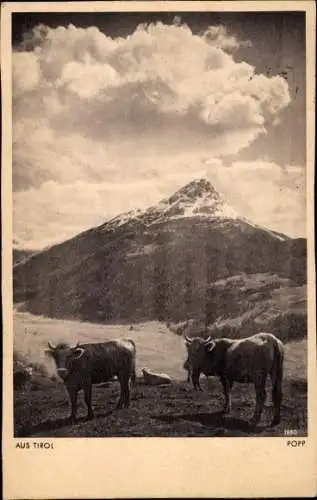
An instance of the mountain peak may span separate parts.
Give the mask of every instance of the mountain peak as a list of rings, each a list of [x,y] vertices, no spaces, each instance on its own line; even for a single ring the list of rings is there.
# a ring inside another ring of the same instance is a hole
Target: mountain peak
[[[215,188],[212,185],[210,181],[204,178],[197,178],[199,179],[195,179],[184,186],[179,190],[183,191],[190,192],[196,191],[198,193],[202,192],[211,191],[216,192]]]
[[[118,215],[102,226],[106,231],[115,229],[126,224],[142,223],[148,226],[155,224],[179,219],[194,218],[212,219],[217,218],[221,219],[226,218],[237,219],[238,215],[234,209],[225,201],[223,197],[212,185],[207,179],[199,178],[190,182],[178,190],[171,196],[161,200],[158,204],[151,206],[147,209],[143,210],[132,210],[129,212]]]
[[[173,202],[174,198],[185,197],[192,200],[208,195],[212,195],[216,198],[219,199],[221,196],[208,180],[203,178],[199,178],[201,179],[196,179],[190,182],[181,188],[172,195],[169,200]]]
[[[168,217],[169,219],[195,217],[212,218],[218,217],[223,218],[237,218],[238,216],[234,209],[227,204],[223,197],[212,185],[208,180],[201,178],[192,181],[181,188],[168,198],[161,201],[157,206],[152,208],[164,213],[164,218]]]

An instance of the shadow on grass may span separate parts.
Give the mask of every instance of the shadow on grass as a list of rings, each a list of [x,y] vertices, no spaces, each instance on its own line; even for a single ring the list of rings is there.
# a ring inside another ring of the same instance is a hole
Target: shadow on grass
[[[234,417],[224,416],[222,412],[216,412],[212,413],[202,413],[188,414],[168,415],[154,416],[154,418],[171,424],[178,421],[183,420],[191,422],[197,422],[206,427],[217,429],[221,428],[225,431],[223,435],[239,435],[244,434],[257,435],[267,429],[270,426],[263,426],[259,425],[255,428],[247,421]]]
[[[290,390],[295,392],[296,391],[306,394],[307,392],[307,380],[299,379],[291,379],[289,382],[289,386]]]
[[[52,419],[48,419],[37,424],[32,426],[32,424],[27,424],[19,429],[14,433],[14,437],[28,437],[33,436],[38,433],[49,432],[60,429],[64,427],[73,426],[83,423],[87,423],[89,422],[86,417],[77,417],[76,421],[72,422],[69,417],[62,417],[64,418]],[[94,419],[98,418],[102,418],[108,416],[114,412],[116,408],[112,408],[105,412],[96,414]]]

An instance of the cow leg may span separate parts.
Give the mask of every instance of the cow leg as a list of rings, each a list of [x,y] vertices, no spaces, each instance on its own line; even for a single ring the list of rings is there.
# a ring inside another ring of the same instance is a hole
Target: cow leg
[[[270,426],[274,426],[279,424],[281,420],[280,412],[281,408],[282,396],[282,391],[283,369],[283,356],[281,355],[275,366],[271,371],[270,375],[272,384],[272,390],[273,412],[273,418]]]
[[[279,424],[281,420],[280,414],[282,398],[282,383],[278,380],[276,380],[274,385],[272,389],[272,394],[273,408],[273,419],[270,426],[274,426]]]
[[[92,385],[90,384],[88,384],[84,386],[84,398],[87,408],[88,412],[87,413],[87,420],[89,420],[93,419],[92,401]]]
[[[188,357],[186,361],[185,361],[183,365],[183,369],[187,371],[187,382],[190,382],[191,374],[191,369],[190,364],[188,359]]]
[[[130,393],[132,398],[136,397],[135,396],[136,390],[136,374],[135,363],[133,363],[133,364],[130,377],[130,382],[129,380],[130,386]]]
[[[224,398],[225,398],[223,411],[226,415],[227,414],[231,412],[231,391],[233,383],[233,382],[226,377],[227,376],[222,376],[221,378],[222,386],[223,384]]]
[[[194,389],[197,391],[198,390],[202,392],[202,389],[200,384],[199,377],[194,383]]]
[[[265,381],[266,380],[262,381],[261,385],[257,385],[255,388],[256,392],[256,406],[254,414],[251,419],[250,423],[253,427],[254,426],[258,423],[261,417],[263,410],[266,398]]]
[[[123,405],[123,391],[124,393],[123,387],[124,383],[123,380],[122,375],[118,375],[118,379],[120,386],[120,394],[119,399],[117,405],[117,409],[121,409]]]
[[[123,400],[124,407],[129,407],[130,403],[130,393],[131,395],[130,388],[130,378],[128,378],[128,379],[124,381],[123,387],[124,391]]]
[[[130,403],[130,392],[129,381],[129,377],[124,376],[120,376],[119,378],[120,386],[120,397],[117,406],[118,409],[122,408],[123,406],[128,407]]]
[[[76,421],[77,407],[77,401],[78,389],[76,388],[72,388],[69,392],[71,404],[71,413],[70,420],[71,422],[75,422]]]
[[[117,405],[117,409],[121,409],[123,406],[123,399],[122,388],[120,384],[120,395]]]
[[[197,391],[197,388],[199,388],[199,390],[202,390],[200,386],[199,380],[200,372],[192,371],[191,375],[193,386],[195,391]]]

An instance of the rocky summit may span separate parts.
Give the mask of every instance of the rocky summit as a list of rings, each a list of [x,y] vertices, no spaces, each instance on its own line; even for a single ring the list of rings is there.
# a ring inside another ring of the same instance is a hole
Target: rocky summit
[[[35,254],[14,266],[14,300],[33,313],[53,317],[82,319],[92,321],[135,321],[156,319],[179,320],[195,316],[204,316],[206,320],[217,317],[217,300],[210,298],[210,291],[217,280],[241,274],[271,273],[298,285],[303,285],[306,280],[306,240],[290,238],[284,235],[259,226],[238,215],[207,179],[198,179],[181,188],[171,196],[144,210],[136,210],[121,214],[99,226],[84,232],[67,241]]]
[[[156,205],[143,210],[139,209],[130,211],[119,215],[99,227],[106,231],[113,230],[124,225],[131,224],[142,224],[147,227],[151,225],[186,218],[216,218],[237,218],[238,215],[234,209],[228,205],[221,195],[217,192],[210,182],[204,179],[199,179],[191,182],[177,191],[171,196],[162,200]]]
[[[234,209],[227,204],[223,198],[207,180],[202,179],[194,181],[182,188],[172,196],[163,200],[156,208],[161,211],[163,216],[173,219],[185,217],[196,217],[196,216],[209,218],[214,217],[223,217],[236,218],[238,215]]]

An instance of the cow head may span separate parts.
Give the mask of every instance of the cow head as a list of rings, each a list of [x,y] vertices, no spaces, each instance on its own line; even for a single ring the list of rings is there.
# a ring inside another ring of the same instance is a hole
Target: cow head
[[[200,337],[190,338],[186,336],[184,342],[186,346],[188,353],[188,358],[187,363],[191,364],[193,370],[197,369],[197,370],[201,368],[205,361],[206,353],[210,353],[215,348],[215,344],[214,340],[210,337],[204,339]]]
[[[48,343],[49,350],[44,351],[46,355],[54,359],[57,369],[57,373],[62,379],[66,379],[66,378],[72,370],[74,362],[82,357],[85,351],[77,342],[77,345],[73,347],[63,343],[59,344],[55,347],[49,341]]]

